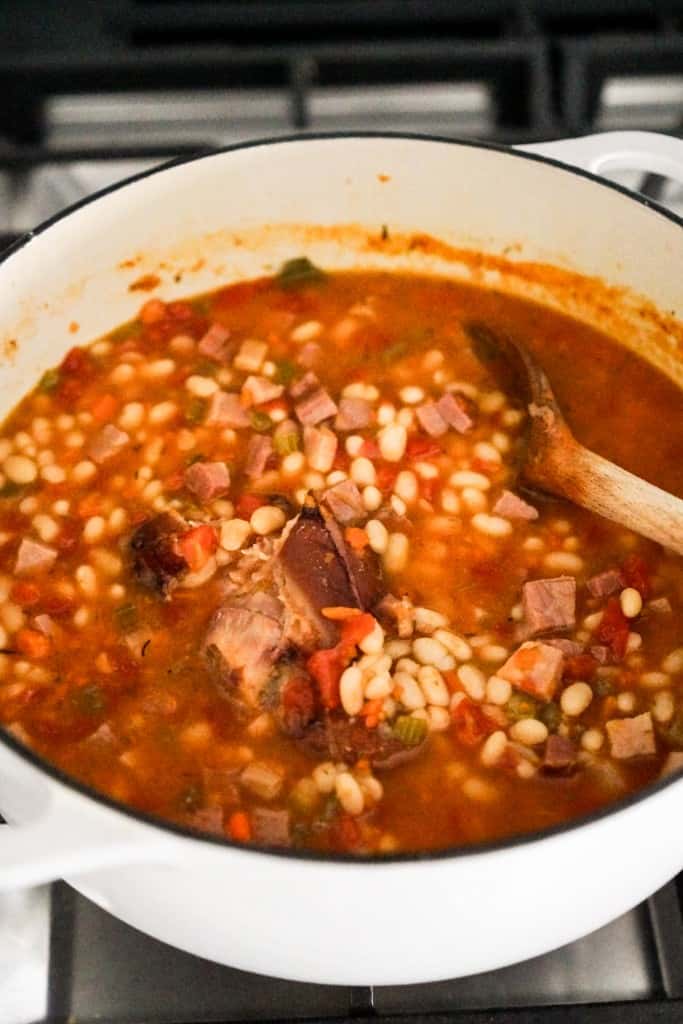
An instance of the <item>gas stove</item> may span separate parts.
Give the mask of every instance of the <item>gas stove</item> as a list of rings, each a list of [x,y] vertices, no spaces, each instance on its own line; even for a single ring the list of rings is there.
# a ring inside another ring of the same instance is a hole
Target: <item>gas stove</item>
[[[0,247],[66,206],[118,180],[173,157],[254,138],[327,131],[386,130],[430,133],[514,144],[622,128],[683,132],[683,0],[407,0],[293,0],[287,3],[235,0],[187,2],[180,0],[62,0],[58,6],[38,0],[5,0],[0,10]],[[64,884],[0,896],[0,1024],[95,1024],[192,1024],[249,1020],[348,1020],[371,1017],[457,1024],[557,1021],[598,1024],[683,1021],[683,875],[633,911],[590,936],[550,954],[495,972],[427,985],[348,989],[299,984],[247,974],[181,953],[122,924]],[[620,174],[621,183],[645,193],[683,214],[683,187],[652,175]],[[453,942],[466,941],[453,921]]]

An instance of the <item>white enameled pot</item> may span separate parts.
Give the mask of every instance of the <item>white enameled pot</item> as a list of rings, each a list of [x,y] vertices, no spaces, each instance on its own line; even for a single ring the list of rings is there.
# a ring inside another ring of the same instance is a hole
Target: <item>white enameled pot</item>
[[[680,221],[593,176],[611,167],[631,167],[683,178],[683,142],[647,134],[616,134],[512,150],[441,140],[376,135],[312,138],[253,144],[178,163],[116,187],[62,215],[18,244],[0,266],[0,413],[4,414],[76,341],[84,343],[135,314],[142,296],[128,286],[145,274],[158,274],[164,298],[194,294],[230,280],[271,271],[284,259],[305,253],[326,267],[404,267],[451,275],[535,298],[600,325],[683,383],[683,229]],[[427,981],[493,969],[549,950],[589,932],[638,903],[683,868],[683,777],[671,778],[597,816],[537,836],[443,855],[358,861],[246,849],[152,822],[75,785],[4,734],[0,739],[0,809],[11,825],[0,830],[0,887],[21,886],[61,877],[129,924],[189,952],[252,971],[306,981],[361,985]],[[538,262],[562,268],[552,275],[538,270]],[[471,258],[470,249],[486,252],[486,260]],[[596,277],[589,286],[575,274]]]

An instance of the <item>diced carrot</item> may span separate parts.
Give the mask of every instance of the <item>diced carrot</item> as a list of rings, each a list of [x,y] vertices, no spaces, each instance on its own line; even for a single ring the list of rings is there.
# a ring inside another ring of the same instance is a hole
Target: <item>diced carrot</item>
[[[451,693],[462,691],[462,686],[455,670],[448,670],[441,673],[448,688]]]
[[[178,539],[178,549],[193,573],[202,569],[217,548],[218,540],[215,529],[206,523],[189,530]]]
[[[88,519],[100,513],[102,508],[102,495],[96,492],[92,492],[85,495],[79,502],[77,508],[77,515],[82,519]]]
[[[372,632],[376,624],[375,618],[369,613],[364,613],[349,618],[343,623],[341,637],[341,646],[353,648],[357,646],[360,642]]]
[[[361,551],[368,545],[369,541],[367,532],[363,528],[349,526],[345,530],[345,538],[348,544],[356,551]]]
[[[235,811],[230,816],[228,820],[228,831],[231,838],[239,842],[248,842],[251,838],[251,826],[249,817],[247,813],[243,811]]]
[[[361,609],[342,606],[328,606],[321,609],[323,616],[332,621],[344,621],[350,618],[359,616],[361,613]]]
[[[379,724],[383,703],[383,699],[375,699],[366,702],[360,713],[365,720],[366,728],[371,729],[376,728]]]
[[[112,394],[105,394],[98,398],[91,407],[91,413],[96,421],[104,422],[112,419],[118,407],[118,401]]]
[[[10,596],[13,602],[23,607],[29,607],[36,604],[40,599],[40,589],[36,584],[26,581],[16,581],[11,588]]]
[[[43,634],[35,630],[29,628],[23,627],[16,633],[15,642],[18,650],[23,654],[32,659],[40,659],[48,656],[51,649],[51,643],[49,638]]]

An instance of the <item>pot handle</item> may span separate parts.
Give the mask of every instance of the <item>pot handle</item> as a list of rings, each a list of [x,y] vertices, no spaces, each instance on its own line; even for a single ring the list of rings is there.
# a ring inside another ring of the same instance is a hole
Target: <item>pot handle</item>
[[[52,800],[39,817],[31,823],[19,825],[0,825],[0,890],[12,890],[128,864],[152,863],[167,863],[173,859],[169,839],[152,827],[139,824],[134,833],[120,823],[118,813],[111,812],[113,817],[76,814],[58,798]]]
[[[657,132],[608,132],[554,142],[518,146],[520,150],[553,158],[567,164],[576,166],[597,175],[605,175],[614,170],[634,170],[661,175],[683,184],[683,139],[658,133]]]

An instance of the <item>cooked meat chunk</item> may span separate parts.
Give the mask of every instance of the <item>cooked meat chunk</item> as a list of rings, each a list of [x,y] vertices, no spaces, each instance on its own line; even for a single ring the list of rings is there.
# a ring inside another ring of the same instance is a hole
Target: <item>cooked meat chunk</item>
[[[565,638],[549,638],[544,640],[545,644],[555,647],[563,653],[567,657],[575,657],[583,654],[585,650],[585,645]]]
[[[438,437],[446,433],[448,429],[448,424],[439,411],[435,403],[429,402],[420,406],[415,410],[418,421],[427,434],[433,437]]]
[[[672,751],[668,756],[662,768],[661,775],[662,776],[673,774],[677,772],[683,771],[683,751]]]
[[[92,440],[87,450],[89,457],[99,465],[107,461],[122,451],[130,441],[129,435],[112,424],[106,424]]]
[[[243,605],[227,604],[218,609],[211,620],[203,645],[204,652],[215,673],[220,686],[228,696],[234,696],[236,689],[244,701],[251,706],[257,706],[261,692],[283,648],[284,642],[282,620],[273,616],[256,602],[247,600]]]
[[[14,572],[18,576],[36,575],[48,571],[53,565],[57,557],[57,551],[48,545],[23,537],[18,549]]]
[[[564,770],[572,767],[576,760],[577,751],[574,743],[569,738],[556,734],[551,734],[546,741],[543,762],[543,767],[549,771]]]
[[[612,652],[609,647],[602,645],[592,645],[589,650],[590,655],[592,656],[599,665],[604,665],[609,664],[612,660]]]
[[[221,426],[237,429],[248,427],[250,423],[249,418],[237,394],[223,391],[217,391],[212,396],[206,420],[206,424],[210,426]]]
[[[267,764],[257,761],[252,761],[241,771],[240,782],[242,786],[255,795],[264,800],[273,800],[280,794],[284,781],[283,773]]]
[[[322,616],[322,608],[333,606],[360,607],[360,603],[349,578],[349,573],[318,507],[312,502],[303,508],[300,516],[290,531],[283,545],[278,560],[282,573],[282,587],[288,607],[299,617],[303,616],[311,625],[321,641],[318,646],[330,646],[335,642],[337,630],[334,624]]]
[[[554,697],[561,678],[564,659],[563,653],[555,647],[539,642],[527,642],[522,644],[495,674],[500,677],[507,680],[515,687],[547,701]]]
[[[368,760],[374,770],[391,769],[404,762],[410,760],[422,751],[427,740],[412,747],[405,746],[387,726],[381,725],[374,729],[367,729],[362,720],[349,718],[340,714],[332,714],[312,724],[300,742],[303,749],[317,758],[345,762],[351,765],[363,758]]]
[[[242,394],[247,401],[252,405],[258,405],[275,400],[283,394],[284,390],[284,386],[273,382],[268,378],[256,375],[251,375],[246,378],[242,388]]]
[[[138,582],[147,587],[167,596],[189,568],[187,562],[177,550],[176,542],[180,535],[188,530],[187,522],[175,512],[164,512],[144,522],[136,529],[131,538],[130,545],[133,556],[133,572]]]
[[[594,576],[587,580],[586,585],[590,593],[594,597],[601,598],[610,596],[620,591],[623,586],[623,582],[622,577],[619,571],[614,569],[609,569]]]
[[[290,393],[295,400],[295,410],[297,417],[302,424],[315,425],[337,414],[338,408],[327,392],[321,385],[315,374],[309,372],[291,386]]]
[[[230,330],[217,323],[213,323],[200,340],[198,344],[198,351],[203,355],[217,362],[222,363],[228,362],[231,352],[233,346],[229,344],[230,334]]]
[[[312,470],[322,473],[328,473],[332,468],[337,451],[338,441],[333,431],[326,427],[318,427],[307,425],[303,429],[304,445],[304,452],[308,465]]]
[[[287,735],[300,738],[316,716],[317,706],[317,697],[316,690],[310,677],[297,666],[291,666],[282,673],[275,702],[275,713],[281,728]]]
[[[269,436],[255,434],[250,439],[247,450],[245,466],[245,474],[252,479],[256,479],[262,476],[265,471],[268,461],[273,452],[273,444]]]
[[[515,494],[508,490],[504,490],[493,507],[493,514],[499,516],[514,520],[531,521],[538,519],[539,515],[538,510]]]
[[[436,404],[436,409],[445,422],[457,432],[463,434],[473,427],[474,422],[464,407],[464,404],[455,396],[452,393],[448,392],[439,399]]]
[[[252,810],[250,815],[252,830],[252,838],[257,843],[268,846],[289,846],[291,842],[290,829],[290,811],[256,807]]]
[[[560,631],[573,628],[575,624],[576,594],[576,579],[567,576],[550,579],[533,580],[524,584],[522,599],[525,622],[529,629],[531,637],[554,631]]]
[[[230,486],[230,473],[224,462],[197,462],[185,469],[184,478],[185,486],[194,494],[201,503],[209,502],[228,493]]]
[[[355,483],[350,480],[345,480],[327,489],[322,495],[322,501],[329,509],[337,521],[343,525],[350,525],[367,514],[362,496]]]
[[[634,717],[610,720],[606,723],[611,755],[617,759],[626,759],[639,756],[648,756],[656,753],[656,744],[653,724],[650,712],[646,712]]]
[[[327,529],[342,560],[346,569],[353,592],[360,607],[366,609],[371,607],[381,598],[383,591],[383,579],[380,559],[368,546],[361,551],[357,551],[347,543],[340,525],[328,509],[322,504],[320,510]]]
[[[339,400],[339,410],[334,423],[335,429],[346,432],[364,429],[372,422],[373,414],[372,406],[362,398],[344,397]]]

